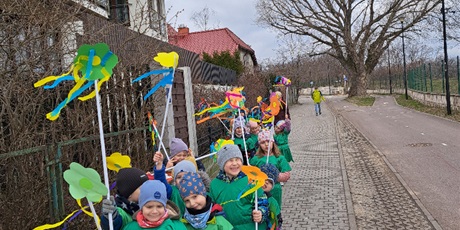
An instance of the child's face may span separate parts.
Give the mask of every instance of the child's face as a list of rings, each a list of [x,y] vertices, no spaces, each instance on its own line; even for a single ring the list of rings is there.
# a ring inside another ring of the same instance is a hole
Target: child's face
[[[270,192],[272,190],[273,186],[272,182],[269,180],[265,180],[265,182],[263,186],[262,187],[263,191],[266,192]]]
[[[206,197],[202,195],[193,194],[189,196],[184,198],[183,200],[185,204],[186,207],[190,209],[201,210],[206,206]]]
[[[284,130],[278,127],[279,126],[274,126],[274,129],[275,133],[279,133],[283,131]]]
[[[183,150],[185,151],[180,152],[170,159],[176,164],[180,162],[185,159],[188,155],[188,151],[187,151]]]
[[[258,134],[260,130],[260,126],[256,125],[258,126],[252,127],[250,127],[250,133],[253,134]]]
[[[239,127],[235,128],[235,134],[239,136],[241,136],[243,134],[243,130],[242,127]]]
[[[267,140],[264,141],[260,142],[259,143],[260,147],[264,152],[268,152],[269,146],[271,146],[271,142]]]
[[[165,208],[162,203],[160,203],[156,201],[148,201],[142,208],[142,212],[145,218],[150,221],[155,222],[153,221],[158,221],[165,213]]]
[[[235,157],[236,158],[232,158],[227,161],[224,166],[224,172],[225,172],[227,176],[232,178],[237,176],[241,170],[242,162],[243,161],[239,158]]]
[[[128,198],[129,201],[133,202],[138,203],[139,196],[140,194],[140,187],[136,189]]]
[[[175,182],[176,185],[179,185],[181,180],[182,180],[182,178],[185,173],[186,172],[181,172],[177,174],[174,182]]]

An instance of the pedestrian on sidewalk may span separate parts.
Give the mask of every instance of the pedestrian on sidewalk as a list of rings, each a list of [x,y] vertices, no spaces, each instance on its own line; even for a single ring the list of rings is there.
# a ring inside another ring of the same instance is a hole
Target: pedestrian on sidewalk
[[[313,99],[315,107],[316,116],[321,115],[321,105],[320,107],[321,101],[325,101],[324,96],[323,98],[322,92],[317,88],[319,87],[315,86],[315,90],[312,92],[311,97]]]

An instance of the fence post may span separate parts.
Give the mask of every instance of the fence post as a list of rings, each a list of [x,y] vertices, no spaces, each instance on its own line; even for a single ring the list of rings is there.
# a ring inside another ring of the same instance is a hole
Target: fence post
[[[427,76],[426,69],[426,65],[424,62],[423,67],[423,73],[424,87],[425,90],[423,91],[425,92],[429,91],[427,89],[427,81],[426,76],[427,78],[426,74]]]
[[[460,95],[460,65],[459,56],[457,56],[457,86],[458,90],[457,94]]]
[[[445,86],[444,81],[445,73],[444,66],[444,62],[441,63],[442,71],[442,75],[441,73],[442,81],[442,92],[444,95],[445,91]]]

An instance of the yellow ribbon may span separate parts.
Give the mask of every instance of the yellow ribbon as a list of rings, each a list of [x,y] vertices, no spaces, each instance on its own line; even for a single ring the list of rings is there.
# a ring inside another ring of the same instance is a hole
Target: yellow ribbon
[[[53,224],[47,224],[36,227],[32,230],[43,230],[55,228],[61,225],[74,215],[74,214],[80,210],[84,211],[83,212],[91,217],[93,217],[93,214],[84,209],[86,209],[90,207],[88,206],[82,207],[80,199],[77,199],[77,203],[79,206],[81,208],[74,211],[67,216],[61,221]],[[100,224],[100,220],[98,216],[98,221]]]

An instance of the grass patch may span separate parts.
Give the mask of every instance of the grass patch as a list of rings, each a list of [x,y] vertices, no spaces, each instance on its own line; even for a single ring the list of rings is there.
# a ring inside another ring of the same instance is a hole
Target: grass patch
[[[396,100],[396,102],[400,105],[404,107],[410,108],[418,111],[446,118],[455,121],[460,122],[460,111],[452,110],[452,114],[447,116],[447,112],[446,108],[425,105],[415,100],[408,96],[408,100],[405,99],[405,95],[397,95],[399,96],[395,96]]]
[[[375,98],[371,96],[355,96],[353,97],[349,97],[345,100],[351,103],[355,104],[359,106],[372,106],[375,100]]]

